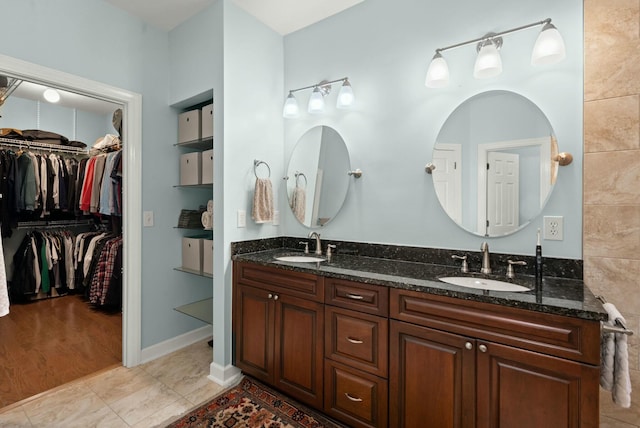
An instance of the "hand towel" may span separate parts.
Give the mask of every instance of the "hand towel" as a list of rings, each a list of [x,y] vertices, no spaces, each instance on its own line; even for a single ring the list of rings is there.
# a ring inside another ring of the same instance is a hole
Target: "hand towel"
[[[207,205],[207,212],[213,213],[213,200],[208,200]]]
[[[252,218],[256,223],[269,223],[273,221],[273,213],[274,209],[273,200],[273,193],[271,181],[267,178],[257,178],[256,181],[253,201]]]
[[[612,392],[612,398],[614,402],[624,408],[629,408],[630,404],[631,384],[629,371],[628,354],[627,335],[623,333],[604,333],[602,338],[601,349],[601,375],[600,382],[602,387],[606,390]],[[608,314],[608,319],[607,324],[612,326],[616,324],[616,320],[626,325],[625,319],[613,304],[606,302],[603,306]]]
[[[291,204],[291,208],[296,218],[302,223],[304,223],[306,212],[305,214],[306,206],[306,192],[304,188],[296,186],[293,191],[292,195]]]

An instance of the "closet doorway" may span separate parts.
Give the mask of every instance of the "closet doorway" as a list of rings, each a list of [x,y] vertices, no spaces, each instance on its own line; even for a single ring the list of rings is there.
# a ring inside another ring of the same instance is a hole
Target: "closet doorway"
[[[121,330],[121,363],[129,368],[136,365],[140,362],[141,330],[141,225],[138,219],[142,218],[141,205],[141,96],[137,94],[83,78],[5,56],[0,55],[0,75],[12,77],[85,96],[100,99],[122,106],[123,120],[122,138],[125,143],[122,150],[123,167],[122,198],[122,233],[123,241],[122,278],[122,311],[116,320]],[[79,308],[76,302],[72,302],[63,309],[69,316],[74,317],[73,311]],[[55,314],[56,299],[51,299],[44,304],[51,306],[50,311]],[[23,308],[13,306],[9,309],[19,315]],[[63,347],[65,342],[62,337],[60,343]],[[61,368],[66,362],[60,361]],[[37,349],[37,341],[32,345]],[[71,296],[57,298],[65,299]],[[40,302],[25,305],[40,304]]]

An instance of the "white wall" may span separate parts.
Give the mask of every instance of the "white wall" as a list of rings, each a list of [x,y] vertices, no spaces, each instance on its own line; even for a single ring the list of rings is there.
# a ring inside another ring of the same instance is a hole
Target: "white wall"
[[[290,154],[297,140],[308,128],[320,124],[332,126],[341,133],[350,151],[353,168],[362,168],[363,178],[353,181],[342,212],[321,231],[323,238],[457,249],[478,250],[483,239],[465,232],[446,216],[437,200],[431,178],[424,171],[440,128],[450,113],[463,101],[475,94],[494,89],[512,90],[532,100],[548,117],[558,138],[560,149],[574,153],[574,164],[560,170],[558,183],[543,214],[565,216],[565,241],[544,241],[544,255],[581,259],[582,81],[582,2],[578,0],[557,1],[491,0],[487,2],[443,2],[367,0],[359,5],[285,37],[285,90],[280,98],[283,103],[287,90],[348,76],[356,94],[356,105],[352,111],[335,111],[335,95],[327,98],[328,112],[322,117],[311,117],[303,112],[300,118],[285,121],[285,157]],[[564,37],[568,58],[558,65],[532,68],[529,56],[539,30],[532,29],[505,36],[502,50],[503,74],[496,78],[476,81],[472,76],[476,46],[463,47],[444,53],[451,72],[451,84],[446,89],[429,89],[424,86],[425,73],[435,49],[541,20],[550,17]],[[491,251],[516,254],[533,254],[537,228],[542,226],[542,216],[538,216],[526,229],[508,237],[490,239]],[[288,211],[283,217],[285,235],[304,236],[307,232]],[[305,104],[308,94],[297,93],[298,102]]]

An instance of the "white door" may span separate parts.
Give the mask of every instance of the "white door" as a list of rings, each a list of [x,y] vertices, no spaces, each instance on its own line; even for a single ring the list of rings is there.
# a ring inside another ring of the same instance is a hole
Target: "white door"
[[[446,213],[458,224],[462,224],[462,210],[461,206],[462,202],[461,187],[461,148],[459,144],[437,144],[434,148],[432,162],[435,166],[433,173],[433,181],[437,196]]]
[[[487,182],[487,221],[488,219],[487,231],[490,236],[501,235],[509,233],[515,230],[519,227],[519,156],[515,154],[500,152],[488,152],[488,159]]]

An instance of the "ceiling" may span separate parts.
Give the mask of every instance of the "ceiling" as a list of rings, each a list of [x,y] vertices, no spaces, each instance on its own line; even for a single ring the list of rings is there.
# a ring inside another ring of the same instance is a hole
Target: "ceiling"
[[[285,35],[315,23],[355,5],[365,0],[232,0],[236,4],[281,35]],[[172,29],[213,4],[217,0],[105,0],[105,1],[134,15],[154,26],[167,31]]]
[[[234,3],[281,35],[285,35],[313,24],[364,1],[365,0],[233,0]],[[103,0],[138,17],[149,24],[166,31],[171,30],[213,4],[216,0]],[[112,103],[69,92],[59,90],[61,99],[58,105],[65,107],[88,111],[100,114],[110,114],[119,106]],[[23,82],[11,96],[38,101],[42,100],[42,94],[46,87],[31,82]]]

